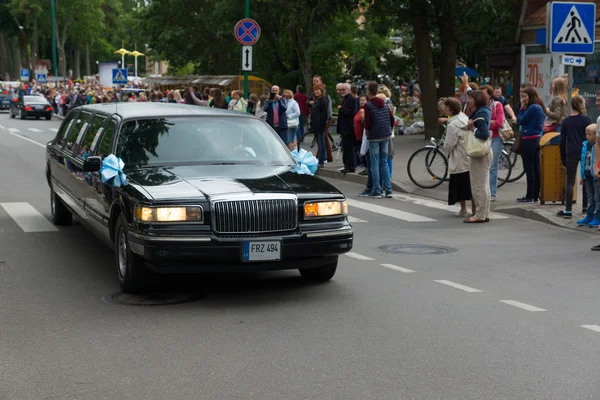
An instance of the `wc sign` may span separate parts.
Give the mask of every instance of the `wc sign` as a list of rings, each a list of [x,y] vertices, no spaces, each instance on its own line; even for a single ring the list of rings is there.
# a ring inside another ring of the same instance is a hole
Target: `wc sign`
[[[570,66],[581,67],[585,66],[585,57],[580,56],[562,55],[559,59],[559,63],[566,66]]]

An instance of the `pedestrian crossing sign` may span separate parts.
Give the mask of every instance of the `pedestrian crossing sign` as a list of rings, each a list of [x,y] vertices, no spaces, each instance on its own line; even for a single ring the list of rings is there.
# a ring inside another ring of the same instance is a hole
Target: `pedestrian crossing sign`
[[[115,84],[127,84],[128,82],[128,76],[127,69],[123,68],[115,68],[113,69],[112,70],[112,83]]]
[[[549,48],[552,53],[589,54],[594,53],[595,26],[596,18],[596,7],[595,3],[564,2],[553,2],[550,4],[549,23],[549,29],[550,33]]]

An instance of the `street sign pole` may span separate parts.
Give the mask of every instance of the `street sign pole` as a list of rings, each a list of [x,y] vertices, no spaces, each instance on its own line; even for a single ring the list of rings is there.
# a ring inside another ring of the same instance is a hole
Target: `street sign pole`
[[[249,96],[249,73],[248,71],[244,71],[244,96]],[[245,0],[245,18],[250,18],[250,0]]]
[[[58,76],[57,69],[57,49],[56,32],[56,28],[55,5],[55,0],[51,0],[51,7],[52,29],[52,37],[53,59],[53,66],[54,76],[56,77]]]

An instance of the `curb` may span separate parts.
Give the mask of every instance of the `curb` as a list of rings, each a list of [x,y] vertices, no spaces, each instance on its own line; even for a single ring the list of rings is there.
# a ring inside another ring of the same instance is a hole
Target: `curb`
[[[575,215],[571,220],[556,217],[553,211],[541,209],[524,208],[511,206],[502,206],[492,210],[492,211],[540,222],[559,227],[577,231],[582,233],[600,235],[600,230],[591,228],[580,227],[575,224],[574,223],[576,219]]]

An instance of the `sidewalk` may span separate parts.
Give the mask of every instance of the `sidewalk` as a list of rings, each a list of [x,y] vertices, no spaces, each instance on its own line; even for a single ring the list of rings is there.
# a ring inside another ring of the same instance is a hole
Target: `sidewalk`
[[[508,183],[498,189],[497,201],[491,203],[491,209],[494,211],[547,223],[558,226],[580,230],[589,233],[600,234],[599,230],[586,227],[577,227],[576,221],[583,217],[581,209],[582,189],[578,187],[577,203],[573,207],[573,216],[571,220],[560,218],[556,214],[565,207],[560,203],[548,203],[544,205],[536,204],[516,204],[516,199],[524,196],[526,191],[525,182],[525,175],[519,181]],[[428,144],[423,134],[406,136],[398,136],[394,138],[394,157],[393,162],[392,181],[393,191],[410,194],[434,199],[446,202],[448,193],[448,183],[444,182],[435,189],[422,189],[413,184],[408,175],[407,164],[410,157],[414,152]],[[366,185],[367,177],[352,173],[344,174],[338,171],[343,167],[341,152],[334,152],[334,161],[327,164],[317,172],[319,176],[350,181]],[[301,148],[314,153],[318,150],[316,145],[311,149],[312,135],[307,135]],[[339,135],[333,134],[335,141],[339,141]]]

